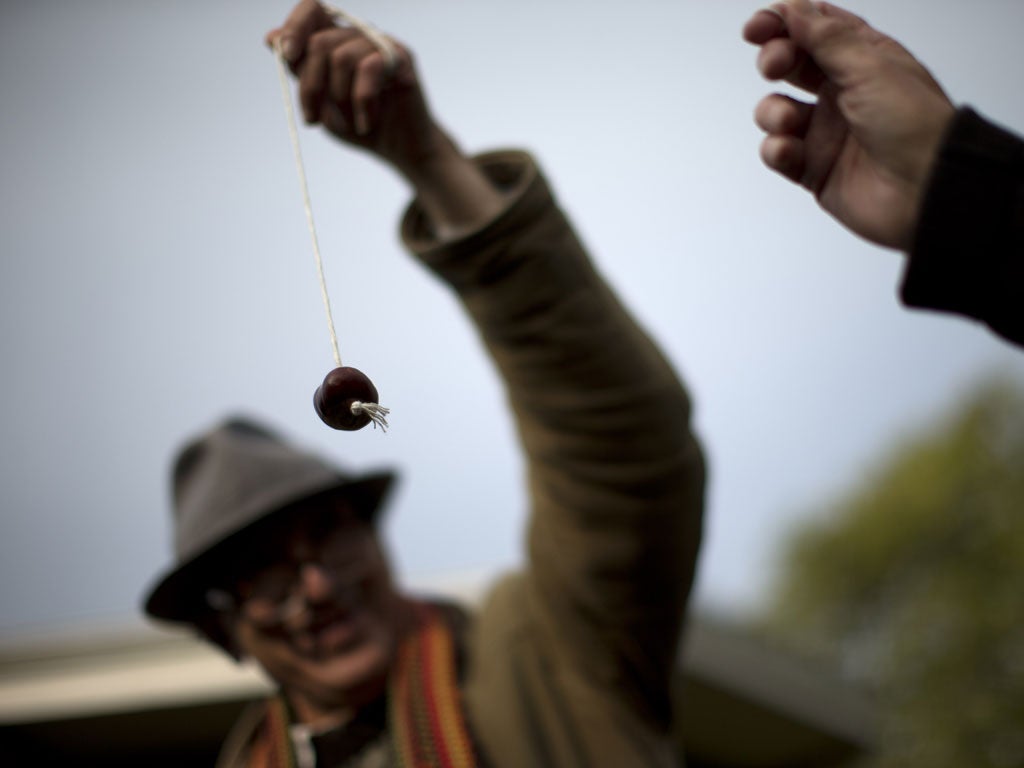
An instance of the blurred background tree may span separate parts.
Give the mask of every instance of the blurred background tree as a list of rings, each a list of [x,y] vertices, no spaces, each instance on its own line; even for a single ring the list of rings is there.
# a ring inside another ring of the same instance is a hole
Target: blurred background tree
[[[874,768],[1024,766],[1024,394],[1006,382],[992,379],[976,390],[945,418],[898,445],[857,486],[789,538],[764,625],[770,636],[789,648],[836,666],[842,675],[865,688],[877,701],[880,750],[867,764]]]

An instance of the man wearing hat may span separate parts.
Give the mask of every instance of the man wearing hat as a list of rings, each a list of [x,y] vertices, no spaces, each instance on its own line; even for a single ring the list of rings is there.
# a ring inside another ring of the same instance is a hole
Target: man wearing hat
[[[279,685],[279,693],[247,712],[227,740],[219,764],[224,767],[315,766],[496,766],[674,766],[669,684],[699,545],[704,481],[703,458],[690,429],[690,403],[673,370],[596,273],[531,156],[511,150],[467,158],[433,119],[408,52],[400,45],[391,71],[377,45],[353,27],[338,27],[317,3],[304,0],[267,40],[279,46],[296,77],[304,116],[343,140],[374,153],[408,180],[416,195],[400,226],[405,246],[450,286],[476,327],[507,388],[526,458],[531,505],[526,569],[501,581],[472,616],[452,605],[415,599],[397,590],[374,524],[392,478],[387,474],[355,476],[305,451],[260,424],[233,418],[196,439],[181,452],[173,470],[177,565],[151,589],[145,608],[155,618],[190,625],[236,658],[254,658]]]

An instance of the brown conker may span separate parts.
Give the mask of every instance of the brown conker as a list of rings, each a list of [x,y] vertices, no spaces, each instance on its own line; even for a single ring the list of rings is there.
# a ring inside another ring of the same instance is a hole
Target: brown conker
[[[362,428],[372,421],[368,412],[352,413],[352,407],[355,402],[378,404],[378,393],[370,379],[358,369],[350,367],[337,367],[329,372],[314,393],[314,406],[317,413],[324,423],[337,430],[354,431]]]

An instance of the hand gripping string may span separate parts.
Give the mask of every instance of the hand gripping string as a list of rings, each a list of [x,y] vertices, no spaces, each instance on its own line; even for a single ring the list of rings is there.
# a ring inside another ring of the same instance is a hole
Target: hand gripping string
[[[288,80],[287,69],[280,41],[276,40],[273,46],[287,119],[289,133],[296,165],[307,223],[313,249],[322,299],[324,305],[335,363],[337,367],[342,367],[341,359],[325,277],[305,170],[299,140],[297,123]],[[358,30],[376,46],[384,59],[387,73],[392,73],[397,65],[397,54],[393,43],[372,25],[341,9],[322,2],[321,7],[332,18]],[[350,408],[353,415],[366,414],[374,425],[386,432],[388,425],[386,417],[391,410],[376,403],[355,401]]]

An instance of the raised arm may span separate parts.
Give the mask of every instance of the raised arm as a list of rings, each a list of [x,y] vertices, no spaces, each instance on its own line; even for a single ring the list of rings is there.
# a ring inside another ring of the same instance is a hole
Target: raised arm
[[[517,591],[524,599],[524,618],[560,667],[623,700],[644,719],[667,729],[670,714],[669,679],[699,547],[704,477],[702,456],[690,429],[690,403],[673,370],[597,274],[530,156],[516,152],[493,153],[470,159],[461,152],[431,116],[408,50],[398,44],[398,65],[388,77],[378,50],[355,30],[338,29],[314,2],[301,3],[283,28],[269,33],[268,42],[280,42],[297,76],[305,116],[347,142],[374,152],[408,180],[417,198],[403,221],[403,238],[410,249],[451,286],[473,321],[505,382],[528,462],[531,503],[528,570]]]
[[[525,153],[503,152],[481,156],[476,161],[503,190],[509,203],[497,220],[459,240],[445,243],[432,236],[427,218],[414,206],[403,221],[404,241],[452,286],[476,325],[505,382],[527,458],[532,506],[529,530],[529,569],[524,582],[529,597],[505,610],[532,615],[532,627],[560,665],[597,687],[621,696],[646,719],[667,726],[669,672],[675,656],[700,539],[704,473],[701,452],[690,430],[690,403],[670,365],[631,318],[595,270],[533,161]]]

